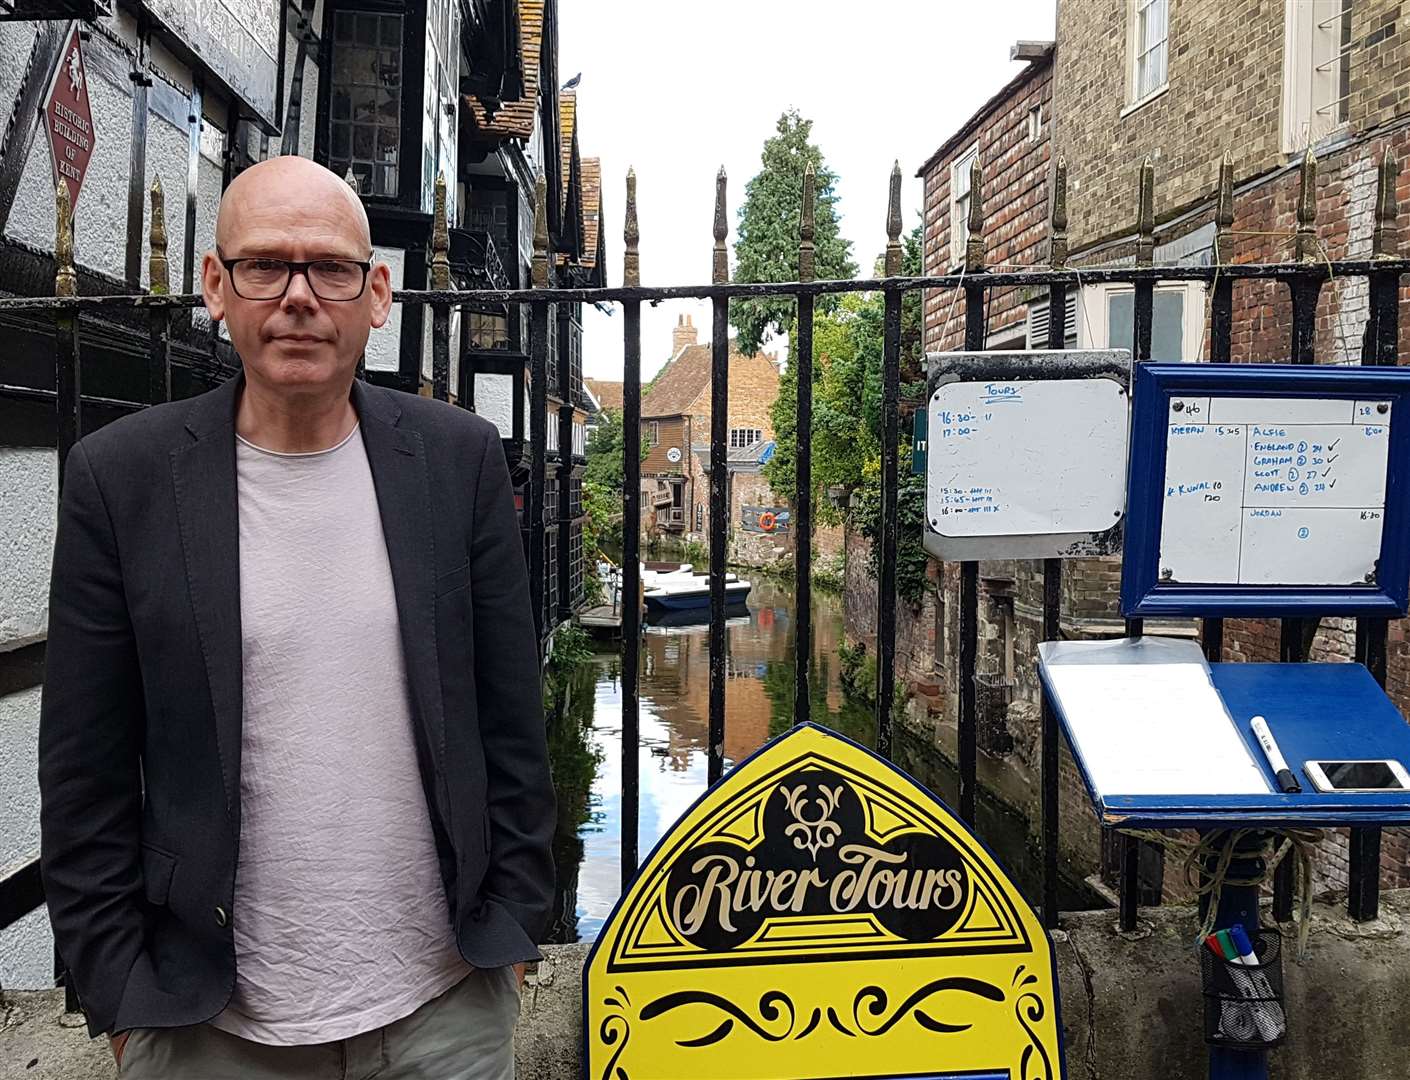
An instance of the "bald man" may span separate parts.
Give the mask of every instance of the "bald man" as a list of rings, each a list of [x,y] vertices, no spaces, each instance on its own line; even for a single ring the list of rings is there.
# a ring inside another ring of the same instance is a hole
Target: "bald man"
[[[496,427],[464,410],[354,379],[371,330],[386,323],[392,302],[388,267],[373,258],[364,207],[345,182],[309,160],[285,156],[250,167],[226,191],[200,280],[207,309],[229,329],[243,372],[210,393],[129,415],[80,440],[68,455],[54,556],[39,750],[43,882],[55,938],[93,1035],[108,1034],[123,1077],[151,1078],[510,1078],[520,982],[551,907],[553,810],[533,621],[511,481]]]

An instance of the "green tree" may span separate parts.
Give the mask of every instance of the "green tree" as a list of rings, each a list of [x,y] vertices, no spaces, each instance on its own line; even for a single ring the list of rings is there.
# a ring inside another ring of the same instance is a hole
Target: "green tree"
[[[850,243],[840,236],[835,194],[836,175],[825,164],[821,150],[809,140],[812,123],[792,108],[779,117],[775,134],[764,141],[760,172],[747,183],[744,201],[738,213],[735,280],[752,283],[796,281],[799,273],[798,251],[801,211],[804,166],[812,163],[816,176],[815,225],[816,276],[821,279],[842,279],[854,277],[857,268],[850,258]],[[756,352],[769,334],[788,333],[795,317],[795,302],[789,297],[767,297],[733,301],[730,318],[737,331],[738,348],[745,354]],[[836,303],[832,297],[818,297],[817,308],[824,312]]]
[[[597,484],[612,492],[621,494],[624,482],[624,462],[625,434],[622,413],[615,408],[603,412],[589,439],[587,450],[587,463],[584,470],[584,481]]]
[[[586,518],[584,529],[584,556],[590,566],[595,565],[598,549],[604,545],[619,547],[623,544],[623,519],[625,431],[621,412],[616,409],[605,411],[589,438],[586,464],[583,477],[583,495]],[[594,572],[585,579],[590,602],[598,603],[602,599],[601,583]],[[645,459],[648,448],[643,443],[640,456]]]
[[[835,310],[817,316],[814,333],[813,477],[815,517],[834,524],[841,516],[821,495],[829,486],[839,486],[855,494],[851,521],[873,544],[872,561],[875,566],[880,530],[880,485],[883,403],[884,297],[881,293],[845,294]],[[901,346],[901,420],[898,431],[900,487],[898,501],[901,529],[897,566],[898,593],[912,603],[919,603],[925,588],[926,557],[922,544],[924,486],[909,476],[911,439],[910,406],[924,401],[924,364],[921,349],[921,295],[913,290],[903,295]],[[791,501],[796,500],[797,388],[796,366],[790,364],[771,412],[778,448],[764,471],[773,490]],[[921,238],[919,225],[904,239],[902,275],[920,275]]]

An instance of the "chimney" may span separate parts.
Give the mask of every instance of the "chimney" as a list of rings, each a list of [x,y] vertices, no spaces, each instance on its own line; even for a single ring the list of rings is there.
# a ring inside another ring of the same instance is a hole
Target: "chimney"
[[[1048,59],[1054,49],[1055,43],[1050,41],[1019,40],[1011,47],[1010,56],[1011,61],[1023,61],[1032,63]]]
[[[698,344],[697,330],[693,325],[691,316],[687,315],[678,316],[678,325],[673,329],[672,342],[672,356],[677,356],[684,347]]]

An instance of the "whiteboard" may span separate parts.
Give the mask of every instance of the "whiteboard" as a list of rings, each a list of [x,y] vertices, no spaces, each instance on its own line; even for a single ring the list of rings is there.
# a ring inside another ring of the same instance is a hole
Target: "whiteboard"
[[[1390,438],[1390,402],[1318,398],[1172,397],[1169,407],[1159,569],[1161,582],[1281,585],[1349,585],[1373,581],[1381,549]]]
[[[1111,377],[1074,379],[951,382],[939,386],[930,399],[927,471],[927,512],[932,529],[943,537],[988,537],[1096,533],[1110,529],[1121,520],[1124,511],[1129,399],[1123,386]],[[990,557],[1006,557],[998,549]]]

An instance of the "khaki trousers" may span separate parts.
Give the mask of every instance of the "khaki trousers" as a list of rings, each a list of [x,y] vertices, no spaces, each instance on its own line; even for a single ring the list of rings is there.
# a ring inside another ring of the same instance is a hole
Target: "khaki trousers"
[[[376,1029],[337,1041],[289,1046],[252,1042],[206,1024],[174,1028],[135,1028],[130,1032],[117,1076],[122,1080],[417,1080],[514,1080],[513,1032],[519,1013],[519,992],[513,967],[472,971],[465,979],[403,1018]]]

